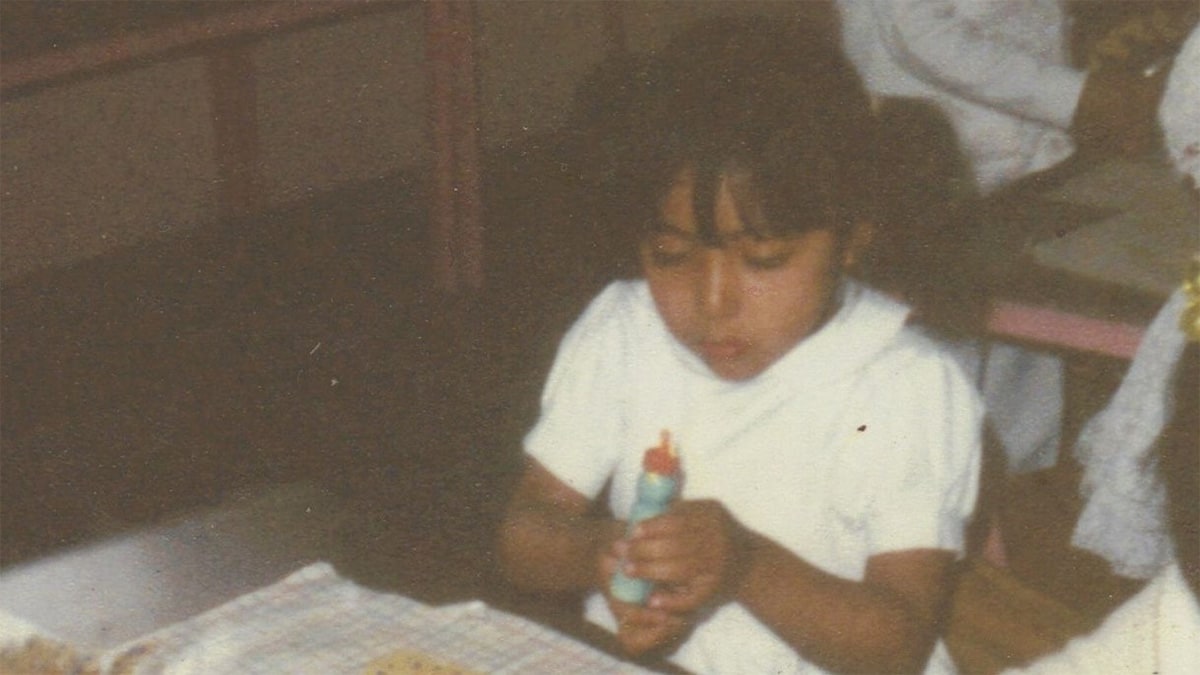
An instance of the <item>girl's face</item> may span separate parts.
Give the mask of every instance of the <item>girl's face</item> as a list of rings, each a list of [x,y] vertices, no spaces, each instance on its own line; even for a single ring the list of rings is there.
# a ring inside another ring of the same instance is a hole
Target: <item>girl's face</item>
[[[829,314],[840,273],[851,259],[852,250],[832,227],[765,239],[746,229],[736,207],[734,194],[740,192],[736,177],[722,176],[717,187],[714,220],[719,240],[716,245],[704,243],[697,234],[697,225],[692,206],[693,179],[690,170],[681,174],[660,206],[660,225],[640,244],[640,264],[659,312],[673,336],[703,360],[717,376],[729,380],[746,380],[761,373],[822,324]]]

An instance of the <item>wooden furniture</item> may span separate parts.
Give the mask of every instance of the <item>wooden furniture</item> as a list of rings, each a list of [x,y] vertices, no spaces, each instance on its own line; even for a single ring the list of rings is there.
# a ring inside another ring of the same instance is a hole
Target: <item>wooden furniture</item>
[[[4,69],[0,70],[0,94],[14,96],[128,68],[144,67],[162,61],[200,55],[206,60],[220,187],[220,212],[228,218],[253,213],[265,207],[261,185],[255,74],[251,54],[254,42],[269,36],[384,9],[395,9],[399,5],[351,0],[347,2],[297,2],[171,3],[90,3],[90,7],[64,7],[56,13],[53,4],[22,3],[29,17],[11,17],[35,34],[5,55]],[[47,14],[61,19],[42,26],[39,36],[35,27],[46,22]]]
[[[992,260],[995,292],[987,321],[988,330],[999,338],[1031,343],[1049,348],[1128,359],[1134,355],[1144,330],[1173,289],[1182,281],[1190,259],[1200,250],[1200,219],[1196,200],[1165,162],[1147,158],[1140,160],[1115,160],[1100,164],[1070,166],[1049,185],[1033,190],[1022,190],[1006,197],[984,228],[995,227],[1004,234],[983,233],[997,243],[984,255]]]
[[[162,3],[97,2],[87,3],[13,3],[6,18],[14,31],[0,73],[0,94],[13,97],[126,68],[137,68],[172,59],[203,56],[207,70],[219,188],[217,209],[226,219],[260,213],[267,205],[263,190],[255,66],[252,56],[255,42],[281,33],[379,12],[412,11],[425,24],[428,91],[428,128],[434,153],[430,190],[432,282],[436,289],[449,292],[476,290],[483,286],[482,217],[479,173],[472,4],[467,0],[432,0],[423,3],[361,0],[327,2],[257,1],[249,2],[186,2]]]

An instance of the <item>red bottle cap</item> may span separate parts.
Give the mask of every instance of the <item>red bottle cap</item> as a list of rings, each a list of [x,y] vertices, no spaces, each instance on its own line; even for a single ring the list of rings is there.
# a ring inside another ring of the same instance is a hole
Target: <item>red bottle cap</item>
[[[679,458],[674,446],[670,443],[670,436],[668,431],[663,431],[660,445],[649,449],[644,453],[643,464],[643,469],[647,472],[663,475],[676,475],[679,471]]]

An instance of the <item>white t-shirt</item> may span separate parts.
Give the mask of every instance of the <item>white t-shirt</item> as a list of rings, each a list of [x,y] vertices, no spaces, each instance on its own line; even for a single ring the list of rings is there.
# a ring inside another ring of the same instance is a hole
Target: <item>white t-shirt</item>
[[[905,326],[908,308],[851,281],[843,286],[841,307],[825,326],[804,340],[756,378],[738,383],[723,380],[671,336],[658,314],[644,280],[613,283],[597,297],[564,338],[543,395],[541,418],[525,440],[525,451],[566,484],[586,496],[597,497],[611,478],[610,507],[618,519],[629,514],[644,450],[656,443],[665,428],[678,443],[684,475],[682,498],[719,500],[740,522],[825,571],[852,580],[862,580],[868,558],[883,552],[923,548],[962,550],[964,524],[976,503],[982,407],[970,382],[936,344]],[[737,603],[723,606],[699,624],[673,657],[681,666],[698,673],[819,673]],[[588,599],[587,617],[611,630],[616,626],[600,594]],[[927,672],[954,671],[941,644]]]
[[[871,93],[878,96],[918,98],[936,103],[946,114],[971,165],[980,189],[988,193],[1024,176],[1050,167],[1071,155],[1075,149],[1068,133],[1086,75],[1068,64],[1066,24],[1060,0],[836,0],[842,26],[843,47]]]
[[[1166,567],[1136,595],[1116,609],[1097,630],[1086,636],[1072,640],[1061,650],[1045,657],[1026,668],[1005,671],[1005,675],[1090,675],[1096,673],[1110,673],[1116,675],[1192,675],[1200,670],[1200,606],[1176,565],[1172,564]]]

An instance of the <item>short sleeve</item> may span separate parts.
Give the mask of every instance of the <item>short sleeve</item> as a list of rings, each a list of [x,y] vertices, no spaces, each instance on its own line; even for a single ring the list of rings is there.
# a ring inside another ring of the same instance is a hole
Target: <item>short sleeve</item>
[[[596,297],[566,334],[561,342],[542,394],[539,418],[524,440],[524,451],[570,487],[590,498],[599,493],[618,459],[617,447],[611,440],[616,438],[621,424],[620,411],[621,355],[627,353],[621,319],[629,302],[628,293],[615,283]]]
[[[872,460],[862,467],[862,514],[868,554],[925,548],[963,552],[965,524],[974,511],[978,488],[981,451],[982,405],[974,387],[953,361],[940,355],[925,354],[878,375],[889,378],[876,391],[871,408],[878,423],[864,433],[873,434]]]

